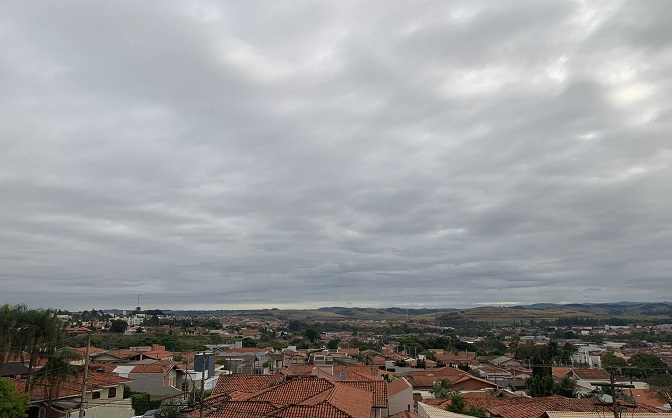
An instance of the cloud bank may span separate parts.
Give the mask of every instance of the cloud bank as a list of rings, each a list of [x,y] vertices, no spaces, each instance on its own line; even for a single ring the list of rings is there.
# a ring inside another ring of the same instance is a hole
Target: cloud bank
[[[670,248],[672,241],[672,23],[666,2],[511,1],[323,2],[218,2],[197,1],[2,3],[0,10],[0,302],[75,308],[134,307],[139,293],[144,307],[183,308],[362,306],[412,306],[461,307],[503,302],[661,301],[672,290]]]

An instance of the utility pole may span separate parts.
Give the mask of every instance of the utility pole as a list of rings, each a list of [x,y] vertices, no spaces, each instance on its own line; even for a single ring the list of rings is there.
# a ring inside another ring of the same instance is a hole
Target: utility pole
[[[625,405],[619,406],[616,397],[616,388],[634,388],[634,385],[622,384],[615,384],[615,372],[613,368],[610,368],[609,371],[610,383],[594,383],[595,386],[609,387],[611,391],[612,401],[611,405],[609,405],[614,418],[621,418],[621,409],[624,409],[628,407],[634,407],[629,405]],[[604,403],[600,405],[606,406]]]
[[[89,364],[89,356],[91,340],[91,331],[87,335],[87,346],[85,354],[84,374],[83,377],[81,397],[80,401],[79,418],[84,418],[85,412],[85,400],[87,387],[87,383]]]

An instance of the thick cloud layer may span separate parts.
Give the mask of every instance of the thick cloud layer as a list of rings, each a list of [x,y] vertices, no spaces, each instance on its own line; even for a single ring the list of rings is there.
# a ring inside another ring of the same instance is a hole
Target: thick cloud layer
[[[184,308],[347,306],[466,306],[497,303],[665,300],[670,289],[672,224],[672,15],[666,1],[595,2],[571,1],[256,2],[172,1],[140,2],[2,2],[0,10],[0,302],[69,308],[134,307],[137,293],[145,307]]]

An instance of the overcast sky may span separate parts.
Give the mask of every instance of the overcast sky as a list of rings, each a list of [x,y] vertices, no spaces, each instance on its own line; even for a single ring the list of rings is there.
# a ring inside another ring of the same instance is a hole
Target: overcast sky
[[[672,299],[672,11],[668,1],[333,1],[99,1],[30,2],[0,1],[0,302],[75,309],[134,308],[140,293],[142,308],[189,308],[363,306],[465,307],[496,303],[646,301]]]

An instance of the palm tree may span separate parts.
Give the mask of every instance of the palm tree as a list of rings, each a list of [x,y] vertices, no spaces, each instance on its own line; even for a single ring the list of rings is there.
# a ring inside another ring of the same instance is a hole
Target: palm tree
[[[9,361],[14,354],[20,353],[21,348],[19,333],[19,326],[27,310],[26,305],[16,305],[12,306],[5,304],[0,307],[0,365],[7,361]]]
[[[51,353],[60,341],[63,333],[63,324],[58,318],[55,311],[50,309],[27,310],[21,329],[20,335],[22,336],[29,358],[28,372],[25,387],[26,392],[30,392],[31,378],[33,369],[39,354],[47,354]]]
[[[50,349],[48,353],[43,353],[47,358],[46,365],[37,372],[34,377],[35,382],[43,385],[48,406],[51,408],[53,402],[57,401],[61,390],[64,384],[71,378],[79,375],[79,369],[71,363],[82,358],[73,350],[69,348],[58,349]]]

